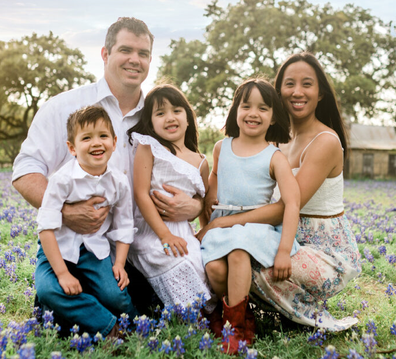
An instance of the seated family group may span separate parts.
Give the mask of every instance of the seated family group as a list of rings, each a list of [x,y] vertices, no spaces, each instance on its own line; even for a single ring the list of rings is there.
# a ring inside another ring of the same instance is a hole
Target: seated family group
[[[35,276],[38,301],[70,325],[77,324],[92,336],[99,332],[104,336],[115,337],[119,335],[117,317],[124,312],[132,319],[139,314],[134,298],[139,288],[135,279],[143,275],[164,305],[192,303],[199,292],[208,300],[201,314],[209,320],[210,329],[218,338],[227,320],[235,329],[229,344],[223,344],[230,354],[236,353],[240,339],[252,345],[255,335],[255,319],[249,301],[249,295],[270,304],[290,320],[309,326],[317,325],[332,331],[344,330],[357,323],[357,318],[336,319],[320,306],[322,302],[338,293],[361,271],[359,250],[343,209],[343,165],[347,152],[346,133],[333,88],[318,60],[310,53],[303,52],[290,56],[280,67],[273,85],[259,77],[247,79],[236,90],[224,127],[226,137],[214,145],[212,170],[198,148],[197,121],[192,107],[182,92],[171,84],[156,85],[144,98],[140,86],[148,75],[154,38],[143,21],[133,18],[121,18],[109,27],[102,53],[105,77],[95,83],[55,96],[41,107],[34,119],[28,135],[14,164],[13,185],[38,211],[39,246]],[[196,234],[189,223],[198,216],[201,230]],[[317,309],[322,311],[321,322],[314,320]]]

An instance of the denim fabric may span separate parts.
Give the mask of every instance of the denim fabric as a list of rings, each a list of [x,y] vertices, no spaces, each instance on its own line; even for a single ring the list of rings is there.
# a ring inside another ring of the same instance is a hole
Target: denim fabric
[[[37,294],[39,299],[40,303],[54,311],[54,314],[68,322],[79,325],[81,333],[85,331],[92,337],[99,331],[103,336],[107,336],[115,324],[119,315],[123,313],[128,314],[131,322],[138,313],[133,304],[126,288],[121,291],[113,274],[110,256],[102,260],[98,260],[94,254],[90,252],[82,245],[80,248],[80,257],[77,265],[67,261],[64,261],[72,275],[79,279],[83,289],[83,293],[73,296],[66,295],[59,284],[56,276],[41,247],[39,249],[37,256],[37,262],[35,276]]]

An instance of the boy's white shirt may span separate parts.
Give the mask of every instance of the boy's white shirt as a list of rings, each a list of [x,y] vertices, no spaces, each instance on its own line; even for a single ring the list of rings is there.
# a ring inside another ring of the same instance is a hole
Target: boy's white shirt
[[[109,164],[105,173],[100,176],[92,176],[83,170],[76,159],[72,159],[59,169],[50,179],[37,217],[38,227],[38,232],[45,230],[53,230],[63,259],[74,263],[78,262],[81,243],[99,259],[103,259],[110,255],[110,246],[109,241],[118,241],[129,244],[133,242],[133,236],[135,231],[132,211],[131,190],[127,176]],[[94,196],[100,196],[105,198],[104,202],[99,205],[101,207],[110,205],[111,209],[104,223],[96,233],[84,235],[79,234],[62,224],[62,215],[61,211],[64,203],[72,203],[87,200]]]

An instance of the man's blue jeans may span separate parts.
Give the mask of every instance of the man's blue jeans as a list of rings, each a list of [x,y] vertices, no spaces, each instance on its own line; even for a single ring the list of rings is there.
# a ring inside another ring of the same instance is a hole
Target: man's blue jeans
[[[98,260],[94,254],[90,252],[82,245],[80,249],[80,257],[77,264],[66,261],[65,262],[71,274],[79,280],[83,288],[83,292],[77,295],[72,296],[66,295],[60,285],[54,272],[43,251],[41,245],[37,254],[37,261],[35,275],[36,289],[40,303],[54,311],[55,314],[66,321],[80,326],[80,333],[87,332],[90,336],[94,336],[98,332],[105,336],[107,336],[115,324],[119,315],[125,313],[129,315],[129,319],[131,323],[138,313],[132,303],[126,288],[122,291],[120,289],[112,271],[112,264],[110,256],[102,260]]]

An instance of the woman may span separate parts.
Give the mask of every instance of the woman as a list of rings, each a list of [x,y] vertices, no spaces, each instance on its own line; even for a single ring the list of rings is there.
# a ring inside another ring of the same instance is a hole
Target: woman
[[[361,271],[360,256],[355,239],[343,210],[343,164],[347,148],[344,126],[336,100],[334,91],[317,59],[310,53],[301,53],[290,56],[280,68],[275,80],[275,87],[291,120],[291,141],[280,148],[288,159],[300,188],[301,196],[300,219],[296,237],[302,248],[292,258],[292,273],[289,279],[281,281],[273,281],[273,268],[266,269],[256,262],[252,264],[253,276],[251,292],[272,305],[288,318],[302,324],[322,327],[334,331],[344,330],[357,323],[357,318],[335,319],[321,306],[321,302],[337,294]],[[233,216],[217,218],[208,225],[205,230],[218,227],[229,227],[236,223],[241,224],[251,222],[278,224],[282,219],[284,205],[280,202]]]

